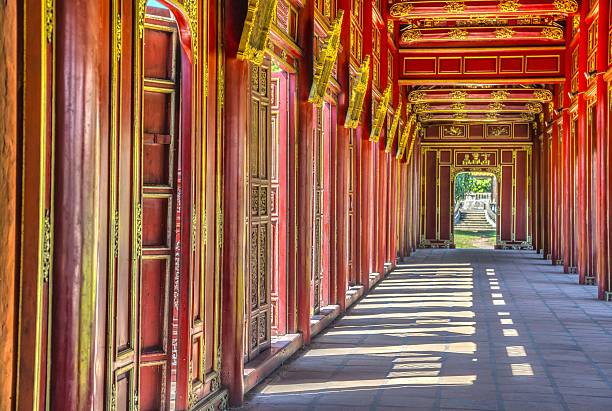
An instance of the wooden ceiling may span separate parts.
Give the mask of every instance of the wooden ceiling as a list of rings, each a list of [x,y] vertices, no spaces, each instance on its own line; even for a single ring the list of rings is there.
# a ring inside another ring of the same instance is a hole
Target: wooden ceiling
[[[408,87],[409,100],[419,120],[427,124],[458,122],[536,122],[541,114],[549,109],[552,96],[549,85],[559,82],[564,73],[563,62],[565,58],[566,24],[569,16],[578,10],[577,0],[413,0],[409,1],[389,0],[388,14],[398,28],[398,43],[402,52],[401,84]]]

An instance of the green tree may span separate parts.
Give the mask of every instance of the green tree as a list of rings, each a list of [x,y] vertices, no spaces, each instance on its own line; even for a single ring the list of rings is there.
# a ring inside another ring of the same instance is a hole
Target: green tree
[[[464,199],[467,193],[473,192],[474,187],[476,178],[475,180],[474,176],[470,173],[465,173],[465,172],[457,175],[455,179],[455,201],[460,201]]]

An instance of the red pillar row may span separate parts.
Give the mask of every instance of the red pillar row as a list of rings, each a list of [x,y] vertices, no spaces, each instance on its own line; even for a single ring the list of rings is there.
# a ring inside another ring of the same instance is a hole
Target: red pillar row
[[[544,171],[538,188],[548,194],[540,199],[539,209],[550,209],[550,218],[542,217],[543,230],[549,230],[549,235],[542,237],[543,250],[549,248],[553,264],[563,260],[564,271],[570,273],[576,270],[581,284],[597,283],[598,299],[610,299],[610,276],[611,240],[608,227],[612,212],[608,196],[612,186],[612,176],[609,165],[610,158],[609,129],[609,82],[610,78],[609,49],[609,2],[600,2],[594,11],[588,2],[583,2],[576,20],[578,30],[573,31],[574,16],[568,18],[566,43],[568,56],[565,65],[566,78],[563,87],[555,86],[555,102],[556,114],[552,117],[550,153],[539,159],[548,163],[540,168]],[[596,23],[597,49],[595,68],[588,66],[587,61],[592,52],[589,48],[588,29]],[[594,101],[594,118],[589,118],[589,108]],[[549,149],[544,135],[542,153]],[[572,53],[577,53],[577,67],[573,65]]]

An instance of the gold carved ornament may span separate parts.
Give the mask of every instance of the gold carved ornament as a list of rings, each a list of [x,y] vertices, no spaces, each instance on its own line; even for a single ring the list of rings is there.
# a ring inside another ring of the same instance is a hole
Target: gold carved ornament
[[[454,100],[463,100],[467,98],[468,94],[466,91],[460,90],[454,90],[450,92],[450,98]]]
[[[521,113],[520,116],[522,120],[527,121],[533,121],[535,117],[534,116],[532,113]]]
[[[542,37],[552,40],[560,40],[564,38],[564,34],[562,29],[558,27],[546,27],[542,29],[541,34]]]
[[[457,40],[463,40],[467,38],[469,34],[470,33],[466,30],[462,29],[455,28],[457,29],[452,29],[448,32],[448,36],[450,39]]]
[[[401,41],[407,43],[413,42],[419,40],[422,36],[422,32],[418,29],[409,29],[405,31],[404,31],[401,36]]]
[[[395,139],[395,137],[399,123],[402,113],[403,106],[403,102],[400,100],[399,104],[397,108],[392,122],[388,133],[386,145],[385,150],[389,154],[392,150]]]
[[[498,6],[499,11],[504,12],[514,12],[518,11],[521,5],[518,0],[501,0]]]
[[[410,15],[414,8],[414,6],[409,2],[405,2],[401,3],[395,4],[391,7],[390,12],[390,16],[394,18],[401,18],[406,17]]]
[[[455,102],[450,105],[450,107],[451,109],[457,111],[461,111],[465,109],[465,103],[461,102]]]
[[[331,26],[324,46],[315,64],[315,71],[309,97],[309,101],[319,107],[323,105],[325,95],[338,54],[344,11],[339,10],[336,18]]]
[[[423,113],[418,115],[418,120],[421,122],[425,122],[431,120],[433,117],[433,113]]]
[[[546,89],[536,89],[535,91],[534,89],[533,97],[534,99],[546,102],[552,101],[553,97],[553,95],[551,91]]]
[[[415,112],[418,113],[423,113],[428,111],[431,110],[431,106],[427,103],[421,103],[415,105]]]
[[[418,91],[412,91],[409,95],[409,100],[414,103],[418,102],[419,101],[424,100],[427,95],[426,92],[417,90]]]
[[[361,65],[358,73],[352,84],[350,100],[345,121],[345,127],[354,129],[358,126],[363,108],[363,104],[369,81],[370,69],[370,56],[367,55]]]
[[[554,0],[553,2],[553,6],[559,11],[565,13],[574,13],[576,12],[578,8],[578,4],[576,0]]]
[[[462,1],[448,1],[450,2],[446,2],[445,6],[443,7],[446,12],[450,14],[464,13],[465,9],[465,3]]]
[[[400,160],[403,158],[406,148],[409,136],[413,125],[416,121],[416,115],[412,114],[409,119],[407,126],[405,127],[401,136],[400,137],[398,145],[398,151],[396,155],[396,159]]]
[[[383,127],[391,97],[392,91],[392,86],[388,85],[378,106],[373,120],[373,124],[372,129],[370,135],[370,141],[375,142],[379,142]]]
[[[513,29],[509,27],[503,27],[495,30],[495,34],[496,38],[501,39],[508,39],[513,37],[515,33]]]
[[[496,90],[498,91],[494,91],[491,93],[491,97],[495,100],[507,100],[510,95],[511,94],[507,91],[503,90]]]
[[[249,0],[246,19],[244,25],[237,55],[239,59],[246,60],[258,65],[262,64],[265,56],[266,48],[274,16],[276,15],[277,0]]]
[[[486,118],[489,120],[497,120],[498,116],[499,115],[495,112],[490,112],[486,113]]]
[[[488,128],[488,134],[492,136],[498,137],[503,136],[509,136],[510,134],[510,130],[509,126],[492,126]]]
[[[444,129],[443,135],[445,136],[456,137],[460,137],[464,136],[464,127],[462,126],[450,125],[451,126],[446,126]]]
[[[499,111],[503,110],[505,106],[503,103],[499,102],[494,102],[489,104],[489,109],[493,111]]]
[[[467,119],[467,113],[463,112],[457,112],[452,115],[453,118],[459,120]]]
[[[542,111],[542,104],[538,102],[536,103],[527,103],[525,106],[526,109],[531,113],[535,113],[535,114],[543,112]]]
[[[407,156],[406,157],[406,162],[410,162],[412,156],[415,143],[416,140],[419,133],[422,129],[422,127],[421,123],[417,123],[415,129],[414,136],[411,141]]]

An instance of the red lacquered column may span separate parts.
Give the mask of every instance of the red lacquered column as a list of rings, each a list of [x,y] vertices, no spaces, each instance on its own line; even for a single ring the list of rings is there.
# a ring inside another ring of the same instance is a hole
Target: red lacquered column
[[[60,410],[87,410],[100,408],[104,389],[104,356],[99,351],[105,344],[105,271],[107,232],[103,223],[106,219],[108,146],[109,136],[108,124],[109,118],[108,107],[111,24],[109,16],[110,6],[107,1],[83,2],[76,5],[71,2],[56,2],[56,51],[57,82],[56,93],[55,210],[52,314],[50,386],[50,408]]]
[[[577,132],[578,140],[577,144],[578,150],[578,197],[577,212],[578,218],[576,224],[577,230],[577,234],[576,238],[578,246],[578,262],[577,266],[580,284],[584,284],[587,272],[589,253],[589,243],[587,229],[587,212],[586,208],[587,200],[587,178],[586,171],[587,167],[586,160],[588,147],[587,146],[587,106],[584,94],[587,87],[587,81],[584,75],[587,70],[587,39],[588,28],[585,21],[589,6],[589,2],[582,2],[581,7],[579,48],[578,55],[578,128]]]
[[[244,258],[245,243],[244,226],[245,205],[244,187],[246,179],[245,168],[237,165],[244,164],[247,147],[248,125],[248,92],[249,88],[248,77],[248,63],[237,58],[240,38],[246,14],[246,3],[224,0],[223,11],[219,10],[218,22],[222,22],[225,47],[225,73],[218,73],[225,76],[225,84],[231,88],[225,94],[224,115],[224,132],[225,136],[224,153],[225,171],[223,189],[224,194],[223,259],[222,322],[222,383],[228,387],[231,406],[241,405],[243,400],[244,338],[244,304],[245,282],[244,273],[246,269]]]
[[[609,290],[609,257],[610,253],[608,229],[608,201],[607,194],[612,188],[608,173],[610,166],[608,161],[610,146],[608,140],[608,94],[607,85],[604,79],[604,74],[608,67],[609,0],[601,0],[599,4],[599,15],[597,31],[598,41],[597,48],[597,75],[596,80],[597,86],[596,121],[596,137],[597,157],[596,161],[597,173],[597,188],[596,219],[597,223],[596,232],[596,245],[597,265],[596,269],[598,290],[598,297],[602,300],[605,296],[605,292]]]
[[[302,333],[305,345],[310,343],[310,300],[312,263],[311,258],[313,219],[313,211],[311,206],[305,206],[312,203],[313,189],[312,169],[313,165],[314,122],[314,107],[308,100],[313,74],[313,62],[314,2],[307,2],[299,14],[298,25],[298,37],[303,56],[299,61],[299,74],[297,80],[298,133],[299,137],[296,142],[297,162],[297,183],[296,204],[302,204],[297,209],[297,264],[296,268],[297,278],[297,319],[298,331]]]

